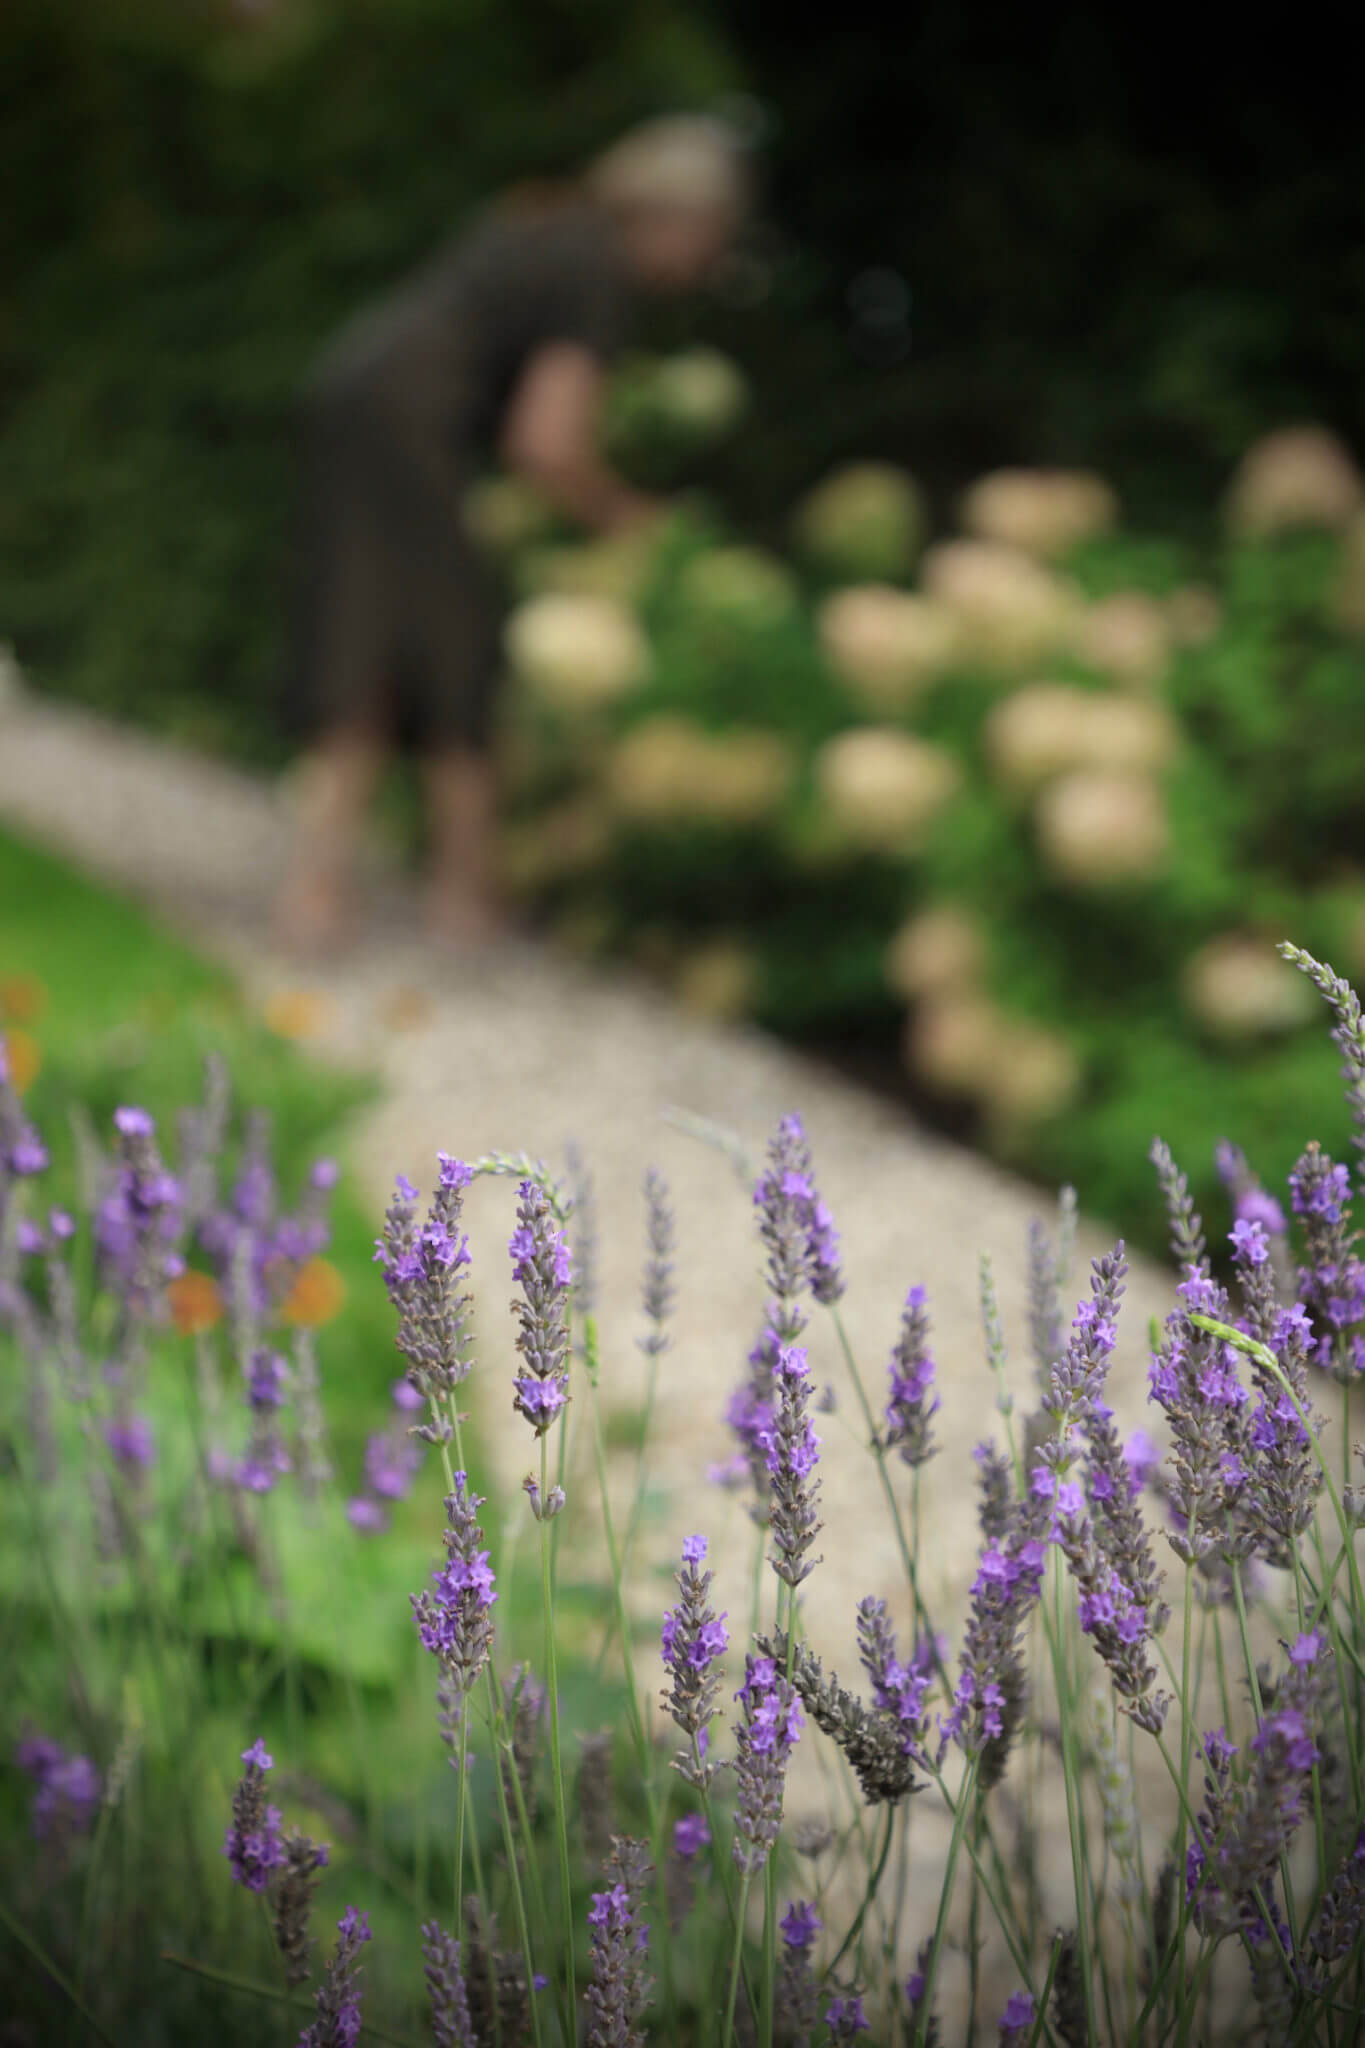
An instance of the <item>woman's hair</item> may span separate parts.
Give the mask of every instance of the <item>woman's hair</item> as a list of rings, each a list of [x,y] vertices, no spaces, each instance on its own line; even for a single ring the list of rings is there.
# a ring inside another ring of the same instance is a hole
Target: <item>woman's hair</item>
[[[740,222],[751,210],[753,194],[745,147],[737,131],[717,116],[676,115],[654,118],[635,127],[588,165],[584,186],[595,200],[616,212],[661,210],[715,214]]]

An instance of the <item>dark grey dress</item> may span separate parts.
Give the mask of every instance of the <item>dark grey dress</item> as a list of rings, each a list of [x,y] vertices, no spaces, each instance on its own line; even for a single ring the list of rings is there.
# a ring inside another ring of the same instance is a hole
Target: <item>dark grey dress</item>
[[[297,734],[367,720],[409,743],[487,745],[498,660],[501,607],[496,586],[462,524],[462,501],[469,482],[491,459],[503,415],[526,359],[540,346],[558,340],[581,342],[607,361],[621,344],[627,313],[625,283],[606,219],[577,197],[493,209],[390,298],[359,316],[328,350],[305,388],[303,404],[304,530],[290,723]]]

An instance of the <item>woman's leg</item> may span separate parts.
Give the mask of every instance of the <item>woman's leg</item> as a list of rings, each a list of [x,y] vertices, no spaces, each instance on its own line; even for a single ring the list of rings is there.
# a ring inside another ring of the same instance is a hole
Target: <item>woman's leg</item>
[[[289,871],[277,903],[277,935],[290,949],[315,950],[335,942],[344,931],[355,855],[363,821],[388,757],[386,736],[378,726],[364,723],[342,726],[324,735],[300,764],[294,846]]]
[[[464,745],[431,743],[422,760],[430,833],[430,852],[426,904],[428,924],[436,935],[461,944],[477,943],[497,935],[504,923],[497,885],[495,852],[496,778],[491,753]]]

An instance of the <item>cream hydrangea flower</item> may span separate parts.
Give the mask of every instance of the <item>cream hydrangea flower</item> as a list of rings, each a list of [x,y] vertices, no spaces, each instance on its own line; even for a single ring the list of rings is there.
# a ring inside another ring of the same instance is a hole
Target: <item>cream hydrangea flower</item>
[[[1224,514],[1229,533],[1240,539],[1260,538],[1301,526],[1342,528],[1362,503],[1361,476],[1348,450],[1335,435],[1319,425],[1302,425],[1272,432],[1253,444],[1236,469],[1225,499]]]
[[[1312,1021],[1318,1007],[1312,985],[1279,955],[1272,943],[1244,933],[1230,933],[1212,939],[1187,960],[1182,976],[1182,992],[1193,1015],[1206,1030],[1217,1037],[1230,1040],[1252,1038],[1292,1030]]]
[[[970,989],[985,968],[986,942],[980,925],[966,910],[951,904],[940,904],[910,917],[890,939],[884,957],[884,973],[889,988],[908,999],[945,991]]]
[[[950,611],[932,599],[878,583],[846,587],[830,595],[820,607],[816,623],[820,644],[830,667],[864,706],[875,711],[904,709],[920,690],[950,669],[958,648],[958,632]]]
[[[663,714],[640,722],[618,742],[606,767],[606,794],[616,815],[640,823],[706,822],[744,825],[762,822],[782,803],[794,779],[796,763],[790,746],[781,736],[759,728],[736,728],[712,733],[681,715]]]
[[[1152,776],[1120,770],[1081,769],[1061,776],[1046,784],[1036,801],[1035,820],[1040,850],[1047,865],[1060,878],[1080,888],[1149,878],[1163,867],[1169,847],[1169,825],[1162,791]]]
[[[1117,592],[1086,607],[1078,620],[1074,644],[1075,652],[1083,662],[1121,685],[1150,690],[1162,679],[1170,662],[1173,623],[1168,609],[1156,598],[1142,591]]]
[[[1080,1060],[1069,1041],[1060,1033],[1024,1020],[1006,1019],[999,1039],[998,1056],[981,1078],[978,1094],[990,1120],[998,1129],[1007,1130],[1034,1122],[1066,1108],[1079,1094],[1084,1074]]]
[[[1120,764],[1127,770],[1152,771],[1167,764],[1179,740],[1175,721],[1165,706],[1152,700],[1108,692],[1101,694],[1061,683],[1039,682],[1018,690],[993,708],[982,731],[986,754],[996,778],[1010,791],[1030,793],[1055,775],[1082,768],[1102,769]]]
[[[1005,1034],[1005,1019],[996,1005],[982,993],[951,989],[934,995],[916,1004],[908,1016],[903,1047],[905,1063],[913,1076],[938,1093],[976,1095],[999,1057]]]
[[[614,702],[641,686],[650,672],[649,648],[639,624],[625,607],[604,596],[549,593],[524,602],[511,615],[505,627],[504,646],[514,674],[543,702],[566,711],[588,711]]]
[[[909,576],[927,528],[927,513],[920,488],[908,472],[889,464],[869,462],[848,465],[829,474],[799,501],[793,520],[798,548],[818,569],[840,581],[893,581]]]
[[[629,607],[637,602],[648,580],[653,560],[654,537],[644,531],[633,531],[568,545],[534,548],[523,557],[517,569],[518,587],[529,596],[553,594],[602,597]]]
[[[921,579],[924,590],[945,607],[955,620],[965,660],[990,671],[1008,674],[1031,666],[1063,648],[1073,632],[1081,602],[1079,592],[1056,573],[1018,549],[983,540],[963,539],[938,544],[925,555]]]
[[[896,728],[870,727],[844,731],[825,743],[814,756],[814,780],[827,819],[838,840],[847,848],[892,853],[914,851],[928,827],[959,789],[962,771],[949,752]]]
[[[1056,558],[1081,541],[1110,531],[1118,525],[1119,509],[1116,494],[1102,478],[1086,471],[1002,469],[980,479],[963,495],[962,523],[967,532],[981,539],[1002,543],[1046,559]]]
[[[732,429],[747,408],[749,393],[746,377],[731,359],[713,348],[698,346],[665,358],[658,366],[654,381],[655,400],[670,420],[701,437],[718,437]]]

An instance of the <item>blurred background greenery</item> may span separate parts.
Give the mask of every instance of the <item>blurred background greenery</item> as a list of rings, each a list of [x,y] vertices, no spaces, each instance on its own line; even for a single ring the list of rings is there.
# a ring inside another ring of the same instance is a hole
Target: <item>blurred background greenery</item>
[[[1344,80],[1243,37],[1197,62],[1177,23],[1058,10],[1044,22],[929,5],[895,20],[796,18],[759,0],[516,0],[17,0],[1,20],[0,625],[34,684],[271,767],[288,759],[279,705],[294,506],[292,413],[300,376],[340,320],[426,255],[476,199],[515,179],[572,167],[634,117],[673,106],[725,107],[751,127],[766,168],[764,219],[720,293],[652,315],[613,392],[612,451],[641,480],[694,495],[652,564],[502,539],[512,595],[591,591],[625,604],[648,646],[635,686],[590,714],[507,692],[512,794],[505,858],[527,908],[583,951],[625,951],[699,1005],[796,1034],[1041,1176],[1075,1178],[1088,1204],[1153,1242],[1160,1228],[1142,1154],[1160,1126],[1210,1193],[1212,1139],[1240,1135],[1278,1175],[1305,1129],[1339,1139],[1330,1052],[1266,965],[1269,942],[1291,934],[1361,971],[1360,597],[1351,595],[1353,472],[1323,507],[1229,532],[1225,491],[1257,437],[1306,418],[1365,446],[1360,356],[1365,260],[1350,227],[1359,131]],[[886,614],[828,607],[839,585],[912,587],[924,545],[980,523],[961,494],[984,470],[1077,467],[1103,478],[1119,510],[1042,553],[1073,607],[1116,596],[1108,622],[998,659],[886,656]],[[1123,766],[1134,746],[1145,781],[1131,825],[1165,850],[1105,880],[1095,833],[1044,786],[1064,769]],[[1076,726],[1073,699],[1028,704],[1002,733],[996,700],[1039,679],[1160,704],[1166,724],[1124,710],[1064,760],[1012,770],[1010,748],[1044,748],[1047,719]],[[933,812],[911,844],[838,845],[830,810],[910,777]],[[816,484],[849,462],[892,464],[890,530],[849,504],[793,518]],[[895,769],[884,738],[817,763],[837,733],[863,724],[923,743]],[[707,819],[662,785],[711,783],[720,752],[729,765]],[[714,378],[736,362],[743,382],[724,432]],[[662,398],[657,377],[685,343],[693,369]],[[615,756],[630,728],[667,714],[676,722]],[[389,804],[400,833],[414,830],[400,783]]]

